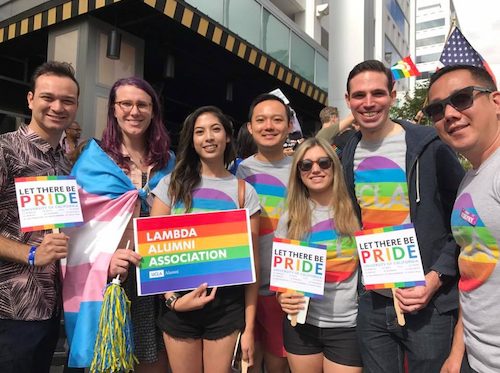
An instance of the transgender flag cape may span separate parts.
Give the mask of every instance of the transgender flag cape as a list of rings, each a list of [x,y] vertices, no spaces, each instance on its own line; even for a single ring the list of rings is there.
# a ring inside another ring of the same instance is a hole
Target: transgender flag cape
[[[138,196],[145,207],[149,193],[163,177],[172,171],[175,157],[171,152],[171,159],[167,167],[156,174],[143,189],[137,190],[129,179],[108,155],[100,147],[95,141],[91,141],[74,167],[71,174],[75,176],[78,185],[84,220],[84,226],[76,228],[64,229],[65,233],[70,237],[67,258],[61,262],[63,281],[63,302],[66,331],[70,346],[69,367],[89,367],[92,361],[103,297],[103,290],[107,283],[107,275],[110,259],[120,243],[123,234],[132,216]]]

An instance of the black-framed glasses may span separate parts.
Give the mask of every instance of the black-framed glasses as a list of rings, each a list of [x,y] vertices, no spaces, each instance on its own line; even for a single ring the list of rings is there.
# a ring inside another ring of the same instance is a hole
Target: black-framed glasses
[[[67,129],[71,130],[79,132],[82,132],[82,129],[78,128],[69,128]]]
[[[140,113],[147,113],[151,111],[152,103],[140,102],[135,103],[131,101],[118,101],[120,102],[115,102],[115,105],[119,105],[122,110],[123,111],[127,113],[131,111],[135,105]]]
[[[320,168],[324,170],[329,169],[331,168],[333,164],[333,160],[329,157],[320,157],[319,159],[315,161],[308,159],[304,159],[298,162],[298,169],[303,172],[307,172],[311,170],[313,166],[314,163],[317,163]]]
[[[460,112],[469,108],[473,105],[474,101],[474,97],[473,92],[477,91],[485,93],[492,93],[492,91],[488,89],[481,87],[473,86],[469,86],[452,94],[448,97],[442,100],[432,103],[428,105],[422,109],[423,112],[431,121],[436,122],[444,118],[445,115],[446,105],[449,105]]]

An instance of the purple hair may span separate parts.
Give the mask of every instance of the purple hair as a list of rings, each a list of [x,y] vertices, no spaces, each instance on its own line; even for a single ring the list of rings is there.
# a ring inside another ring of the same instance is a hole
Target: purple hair
[[[143,79],[137,77],[121,78],[113,84],[110,92],[108,104],[108,108],[107,125],[103,132],[101,144],[102,149],[115,160],[120,167],[130,171],[120,150],[123,139],[121,130],[114,114],[114,109],[116,97],[116,92],[119,87],[129,85],[134,86],[144,91],[151,97],[153,108],[153,117],[150,125],[145,134],[149,152],[145,159],[147,164],[154,164],[152,171],[157,171],[166,167],[170,159],[170,154],[171,140],[165,127],[162,118],[161,106],[157,95],[151,85]]]

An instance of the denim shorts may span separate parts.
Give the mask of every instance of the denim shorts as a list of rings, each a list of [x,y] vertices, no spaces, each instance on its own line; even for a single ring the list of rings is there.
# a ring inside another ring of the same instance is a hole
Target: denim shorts
[[[309,355],[323,353],[325,358],[335,363],[347,366],[359,367],[363,366],[359,349],[356,331],[356,327],[332,328],[322,328],[307,324],[297,324],[296,327],[292,327],[290,322],[286,316],[283,323],[283,332],[285,349],[288,353],[298,355]]]
[[[158,318],[157,324],[160,329],[171,337],[178,339],[199,339],[214,340],[221,339],[232,334],[235,330],[243,330],[245,325],[245,309],[244,286],[235,286],[217,289],[215,299],[203,308],[199,310],[184,312],[176,312],[171,310],[166,307],[164,302],[161,302],[160,314]]]

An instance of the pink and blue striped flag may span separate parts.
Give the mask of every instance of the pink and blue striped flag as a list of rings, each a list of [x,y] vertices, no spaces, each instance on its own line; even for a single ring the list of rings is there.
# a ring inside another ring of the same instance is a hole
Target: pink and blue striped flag
[[[149,193],[163,177],[172,171],[175,161],[173,153],[167,167],[156,174],[143,189],[137,190],[126,175],[93,139],[92,139],[70,173],[76,177],[84,220],[84,226],[77,228],[63,229],[70,238],[67,259],[60,262],[63,278],[63,300],[66,331],[70,345],[69,367],[89,367],[92,361],[103,297],[103,290],[107,284],[109,263],[133,214],[137,198],[141,198],[144,207]]]

